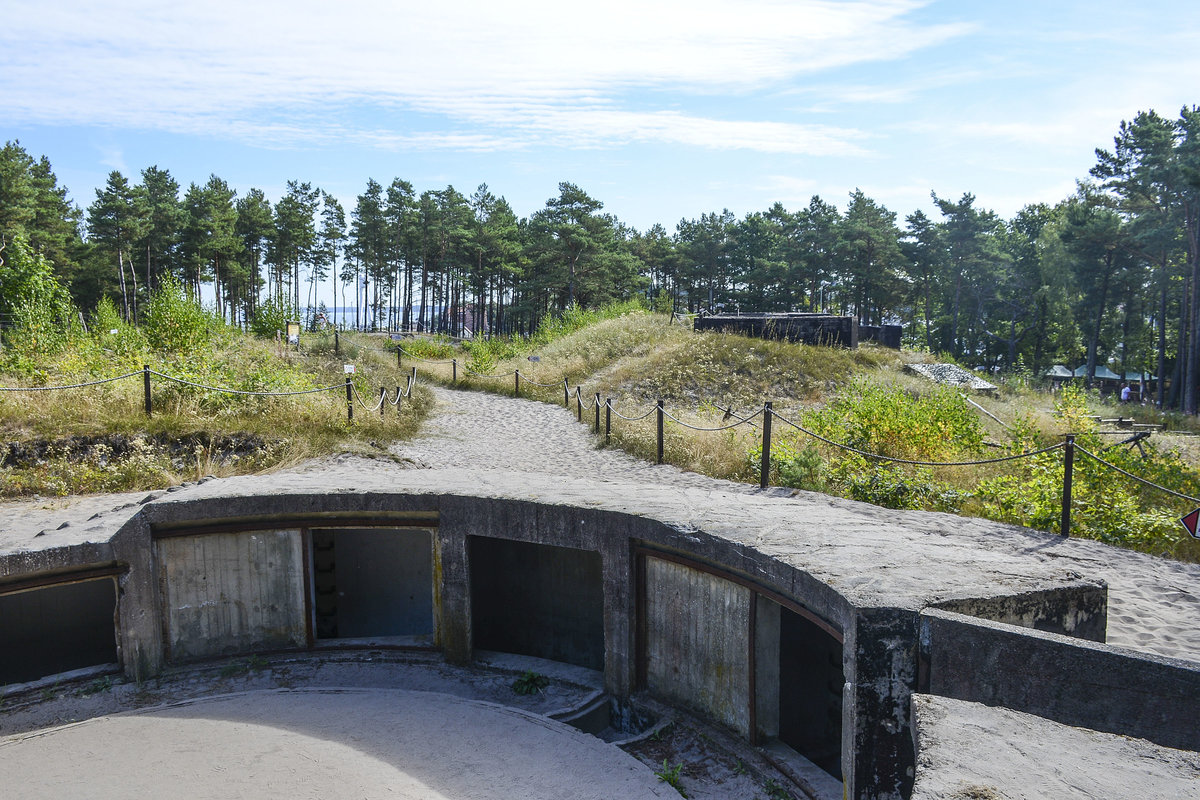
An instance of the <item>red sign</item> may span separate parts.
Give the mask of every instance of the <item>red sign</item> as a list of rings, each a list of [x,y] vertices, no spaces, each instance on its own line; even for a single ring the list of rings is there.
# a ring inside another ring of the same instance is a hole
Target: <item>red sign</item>
[[[1195,538],[1200,538],[1200,533],[1198,533],[1198,527],[1200,527],[1200,508],[1197,508],[1180,519],[1181,522],[1191,536]]]

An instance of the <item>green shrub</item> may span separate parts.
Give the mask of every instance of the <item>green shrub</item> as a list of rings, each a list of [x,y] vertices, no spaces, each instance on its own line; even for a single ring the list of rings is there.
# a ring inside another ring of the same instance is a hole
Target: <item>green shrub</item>
[[[275,337],[277,333],[282,334],[286,332],[288,321],[299,321],[299,312],[295,305],[288,299],[280,297],[273,297],[259,303],[251,317],[250,322],[251,332],[257,336],[270,339]]]
[[[977,416],[959,392],[947,387],[936,387],[919,395],[910,394],[897,385],[872,383],[860,378],[853,381],[824,409],[807,413],[804,417],[806,427],[833,440],[867,452],[894,458],[925,461],[958,461],[960,455],[978,453],[982,448],[984,432]]]
[[[150,346],[156,350],[180,353],[192,352],[203,347],[212,340],[215,328],[221,323],[197,302],[188,296],[183,286],[176,279],[168,278],[156,290],[146,305],[143,318],[142,329]]]

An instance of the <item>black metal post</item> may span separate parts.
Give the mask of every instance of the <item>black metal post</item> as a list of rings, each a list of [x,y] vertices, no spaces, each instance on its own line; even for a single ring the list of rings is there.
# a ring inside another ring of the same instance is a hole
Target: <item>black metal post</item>
[[[569,407],[569,386],[568,379],[564,377],[563,381],[564,385],[564,407]]]
[[[334,332],[335,340],[335,355],[340,354],[340,348],[339,333],[335,328]]]
[[[417,376],[417,368],[415,365],[411,368],[411,372],[409,386],[409,394],[411,398],[411,388],[415,385]]]
[[[762,432],[762,448],[760,472],[760,489],[765,489],[769,485],[772,418],[772,403],[769,401],[764,403],[763,425]]]
[[[1069,537],[1072,499],[1073,466],[1075,443],[1075,434],[1067,434],[1065,438],[1064,457],[1064,467],[1061,522],[1060,527],[1060,534],[1065,537]]]
[[[600,418],[600,393],[596,392],[594,399],[595,418],[594,423],[594,433],[599,434]]]
[[[152,416],[151,381],[150,374],[150,367],[144,364],[144,409],[147,417]]]
[[[664,442],[664,400],[659,399],[657,403],[657,464],[663,464]]]
[[[605,405],[605,443],[608,444],[611,436],[611,412],[612,408],[611,403],[611,398],[606,398]]]
[[[456,383],[457,379],[457,360],[452,358],[452,382]]]
[[[581,387],[577,387],[576,390],[577,412],[577,421],[582,422],[582,410]]]
[[[514,373],[514,397],[520,397],[520,373],[518,368]]]
[[[348,375],[345,380],[346,399],[347,403],[348,417],[348,422],[352,423],[353,419],[352,384],[351,379]]]
[[[384,418],[386,401],[386,387],[381,387],[380,392],[380,414],[382,420]]]
[[[401,415],[403,395],[401,391],[401,387],[397,385],[397,399],[396,404],[398,418]]]

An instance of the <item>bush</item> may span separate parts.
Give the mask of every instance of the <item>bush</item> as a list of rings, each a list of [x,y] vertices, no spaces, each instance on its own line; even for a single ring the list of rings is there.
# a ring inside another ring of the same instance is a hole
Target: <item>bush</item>
[[[142,329],[150,346],[154,349],[179,353],[191,352],[208,344],[220,323],[197,302],[191,299],[177,280],[170,278],[163,282],[147,303],[143,319]]]
[[[299,321],[299,312],[295,305],[285,298],[279,297],[273,297],[261,302],[255,309],[250,320],[250,328],[252,333],[263,338],[273,338],[278,334],[285,333],[288,321]]]

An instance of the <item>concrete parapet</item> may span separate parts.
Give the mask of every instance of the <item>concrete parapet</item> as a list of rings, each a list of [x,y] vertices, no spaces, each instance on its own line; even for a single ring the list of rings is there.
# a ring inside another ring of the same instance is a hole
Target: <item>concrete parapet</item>
[[[1145,739],[1169,747],[1200,751],[1200,726],[1196,724],[1197,700],[1200,696],[1200,664],[1142,653],[1047,632],[1033,630],[929,608],[920,615],[921,666],[921,692],[1021,711],[1069,725]]]

